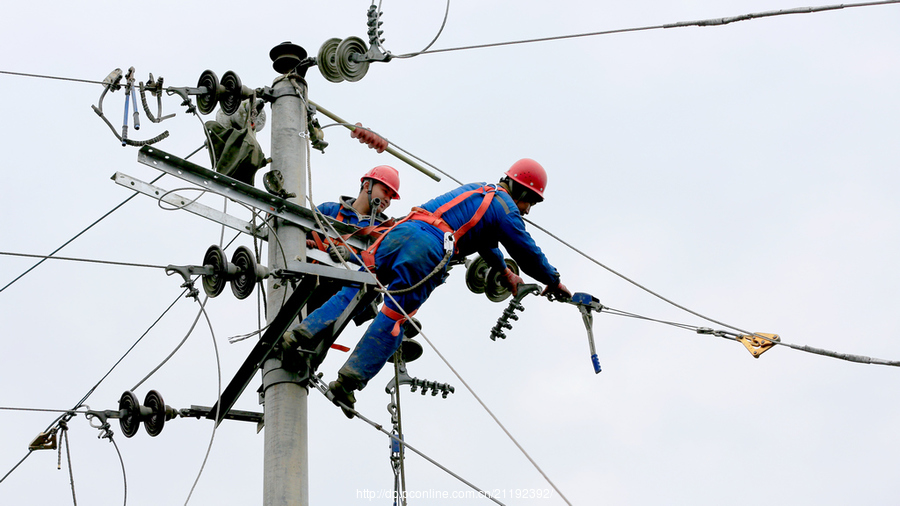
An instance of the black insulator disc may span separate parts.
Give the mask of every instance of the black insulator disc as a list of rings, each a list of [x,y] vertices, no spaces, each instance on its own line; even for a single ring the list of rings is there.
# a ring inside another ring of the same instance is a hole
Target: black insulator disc
[[[336,52],[338,47],[341,42],[340,38],[332,38],[325,41],[320,48],[316,60],[321,74],[328,81],[337,83],[343,81],[344,79],[339,70],[336,58]]]
[[[423,353],[423,349],[422,345],[413,339],[404,336],[399,349],[401,356],[401,360],[405,363],[411,362],[421,357]],[[395,355],[392,354],[388,361],[393,364]]]
[[[357,37],[348,37],[338,45],[335,56],[340,75],[346,80],[351,82],[360,81],[368,71],[369,61],[356,61],[356,58],[363,56],[367,51],[364,41]]]
[[[221,81],[222,89],[219,99],[219,104],[223,111],[228,115],[233,115],[238,109],[243,99],[242,93],[243,87],[239,77],[234,71],[227,71],[223,76]]]
[[[512,292],[499,281],[504,272],[490,267],[486,276],[485,287],[484,292],[488,299],[494,302],[501,302],[510,296]],[[519,268],[516,262],[508,258],[505,260],[508,268],[518,275],[519,273]]]
[[[120,398],[119,403],[119,410],[120,414],[119,421],[120,427],[125,437],[130,438],[135,435],[140,425],[140,405],[136,396],[130,391],[125,391]]]
[[[259,280],[257,276],[257,268],[255,256],[250,249],[245,246],[239,246],[236,250],[232,257],[231,262],[238,271],[231,280],[231,288],[236,298],[240,299],[244,299],[251,295],[255,285]]]
[[[146,396],[144,402],[144,406],[150,409],[151,413],[144,421],[144,426],[148,434],[152,437],[159,435],[163,429],[166,419],[166,406],[160,394],[155,390],[150,390]]]
[[[203,266],[211,266],[215,273],[211,275],[202,275],[201,278],[204,291],[209,297],[213,298],[219,295],[225,287],[227,274],[227,261],[224,251],[217,245],[210,246],[205,255],[203,261]]]
[[[466,282],[466,285],[470,291],[477,294],[484,293],[487,272],[489,268],[487,261],[482,257],[478,256],[467,266],[465,278]]]
[[[219,85],[219,81],[215,73],[211,70],[207,70],[202,73],[198,82],[198,88],[202,87],[206,88],[207,92],[197,96],[198,108],[202,114],[209,114],[214,110],[218,102]]]

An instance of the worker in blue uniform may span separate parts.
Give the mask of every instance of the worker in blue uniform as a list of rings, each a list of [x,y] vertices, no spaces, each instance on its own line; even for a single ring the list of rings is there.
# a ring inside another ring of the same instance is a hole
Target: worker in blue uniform
[[[326,202],[317,206],[317,210],[324,215],[343,223],[360,227],[366,227],[370,225],[379,225],[389,219],[383,212],[391,205],[393,200],[399,200],[400,177],[398,172],[395,168],[385,165],[375,167],[367,172],[361,177],[359,193],[357,197],[342,196],[338,202]],[[344,246],[328,247],[314,231],[307,237],[307,246],[311,248],[326,248],[335,261],[340,261],[340,257],[348,261],[351,257]]]
[[[344,223],[362,228],[371,225],[381,225],[390,219],[383,213],[391,204],[393,200],[399,200],[400,178],[398,170],[388,165],[381,165],[368,170],[360,179],[360,185],[357,197],[342,196],[338,202],[326,202],[318,205],[317,210],[323,215]],[[354,256],[344,245],[331,243],[315,232],[310,232],[307,236],[307,248],[326,250],[334,262],[346,261],[355,262]],[[338,291],[340,287],[336,286],[329,289],[320,289],[313,294],[307,303],[307,310],[311,312],[319,307]],[[364,320],[373,316],[377,311],[376,301],[373,308],[367,308]]]
[[[336,404],[352,408],[355,402],[354,390],[361,390],[379,371],[401,344],[403,337],[403,324],[427,299],[435,288],[444,281],[450,260],[460,260],[476,251],[493,267],[505,273],[500,281],[515,293],[522,279],[506,266],[499,244],[515,259],[521,270],[546,286],[544,293],[567,299],[572,295],[560,281],[560,276],[526,230],[522,216],[528,214],[533,205],[542,201],[547,179],[545,168],[532,159],[522,159],[512,165],[498,184],[473,183],[462,186],[415,208],[362,254],[365,264],[387,288],[384,305],[338,373],[338,379],[329,384],[329,391]],[[288,347],[305,347],[317,342],[316,335],[335,321],[357,293],[359,288],[345,287],[293,329],[285,333],[284,340]],[[353,413],[345,409],[343,413],[352,418]]]

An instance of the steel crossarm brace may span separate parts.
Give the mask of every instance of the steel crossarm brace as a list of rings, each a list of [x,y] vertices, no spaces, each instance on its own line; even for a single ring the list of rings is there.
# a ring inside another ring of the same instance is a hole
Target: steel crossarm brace
[[[257,423],[258,428],[261,429],[264,422],[264,413],[239,410],[229,410],[224,415],[223,419],[231,420],[253,422]],[[212,418],[211,414],[215,413],[214,408],[203,406],[192,405],[190,408],[180,410],[181,417],[204,418]]]
[[[295,289],[243,363],[233,378],[222,392],[220,399],[211,409],[206,418],[216,418],[216,426],[222,421],[227,413],[234,405],[242,393],[252,380],[257,371],[280,344],[281,337],[289,328],[311,296],[316,285],[316,278],[312,276],[306,276]],[[216,414],[218,408],[218,417]]]
[[[115,183],[170,205],[178,209],[182,209],[238,231],[253,235],[262,240],[268,240],[268,231],[266,226],[255,227],[252,223],[245,221],[199,203],[193,201],[194,199],[183,197],[175,193],[144,182],[117,171],[111,178]]]
[[[290,327],[317,288],[317,275],[304,275],[302,280],[282,307],[260,339],[221,394],[220,402],[217,402],[206,416],[210,419],[215,418],[217,426],[222,421],[251,381],[256,373],[279,346],[282,336]],[[332,337],[324,340],[316,351],[320,363],[327,350],[346,326],[358,307],[370,304],[377,296],[377,292],[371,288],[374,284],[374,278],[367,273],[326,267],[329,273],[340,271],[350,274],[369,276],[362,283],[364,287],[344,311],[334,326]],[[344,278],[341,282],[345,284],[354,284],[349,280]],[[311,267],[309,264],[299,267]],[[282,271],[283,275],[290,273]],[[219,414],[216,418],[217,407]]]
[[[307,231],[313,230],[330,236],[329,231],[320,230],[314,216],[313,211],[294,203],[224,175],[200,166],[150,146],[144,146],[139,150],[138,161],[143,164],[152,167],[235,201],[260,210],[299,226]],[[356,232],[357,228],[332,220],[330,223],[339,234],[346,235]],[[356,249],[364,249],[366,245],[362,238],[352,236],[345,240]]]
[[[295,261],[289,261],[287,268],[279,271],[280,275],[289,276],[294,275],[296,276],[310,274],[325,277],[342,282],[345,284],[356,283],[365,284],[374,286],[376,282],[375,277],[371,274],[365,271],[359,271],[349,270],[339,267],[334,267],[323,264],[318,264]]]

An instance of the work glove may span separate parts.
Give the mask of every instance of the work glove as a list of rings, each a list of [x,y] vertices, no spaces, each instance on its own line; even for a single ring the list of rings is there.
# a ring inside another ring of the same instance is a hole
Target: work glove
[[[566,300],[571,299],[572,295],[570,291],[560,282],[557,282],[557,284],[553,286],[549,285],[545,288],[541,294],[543,296],[547,296],[552,300]]]
[[[334,245],[329,248],[328,252],[332,260],[336,262],[349,261],[350,257],[350,252],[345,246],[341,245]]]
[[[509,289],[512,293],[514,297],[517,296],[518,289],[518,285],[524,283],[523,279],[514,272],[508,267],[507,267],[503,274],[499,279],[502,285]]]

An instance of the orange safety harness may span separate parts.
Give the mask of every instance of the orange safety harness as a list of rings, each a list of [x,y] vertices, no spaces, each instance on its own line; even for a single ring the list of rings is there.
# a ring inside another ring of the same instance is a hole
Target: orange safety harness
[[[374,260],[375,254],[381,242],[387,233],[398,225],[407,221],[422,221],[434,226],[453,237],[454,253],[457,251],[455,245],[461,237],[479,222],[486,212],[498,189],[505,191],[504,189],[493,186],[486,185],[479,188],[462,193],[432,212],[419,207],[413,207],[410,213],[392,226],[364,251],[360,252],[363,262],[367,269],[374,269]],[[458,230],[454,230],[440,217],[446,212],[470,197],[477,194],[485,195],[482,201],[470,220],[461,226]]]
[[[340,236],[340,241],[336,241],[328,237],[323,239],[318,232],[312,230],[311,235],[317,249],[327,252],[330,246],[335,245],[339,242],[350,251],[353,253],[359,253],[347,243],[347,239],[356,235],[367,236],[379,236],[391,228],[396,223],[392,218],[379,224],[362,227],[351,233]],[[339,212],[337,217],[333,218],[335,221],[344,222],[344,216]]]

